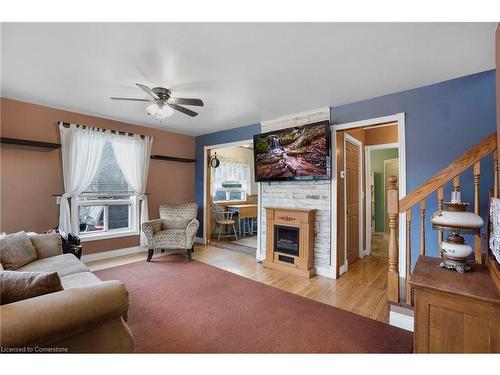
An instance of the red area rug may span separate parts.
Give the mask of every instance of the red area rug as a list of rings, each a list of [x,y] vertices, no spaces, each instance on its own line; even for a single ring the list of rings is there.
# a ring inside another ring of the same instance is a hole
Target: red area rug
[[[187,262],[184,256],[171,255],[154,259],[151,263],[142,261],[95,272],[103,280],[118,279],[125,283],[129,291],[130,304],[128,324],[135,338],[137,352],[158,353],[408,353],[412,351],[412,333],[404,330],[250,280],[197,261]]]

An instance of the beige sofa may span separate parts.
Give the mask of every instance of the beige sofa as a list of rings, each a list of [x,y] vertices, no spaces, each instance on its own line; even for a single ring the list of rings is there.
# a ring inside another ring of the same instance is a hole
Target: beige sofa
[[[56,234],[30,236],[37,253],[37,260],[15,270],[32,272],[43,271],[54,271],[59,274],[64,290],[0,306],[0,346],[10,348],[19,348],[28,347],[43,351],[39,348],[54,348],[47,350],[87,353],[134,352],[134,341],[131,333],[125,322],[128,309],[128,291],[121,281],[102,281],[90,271],[87,266],[71,254],[62,254],[60,236]]]

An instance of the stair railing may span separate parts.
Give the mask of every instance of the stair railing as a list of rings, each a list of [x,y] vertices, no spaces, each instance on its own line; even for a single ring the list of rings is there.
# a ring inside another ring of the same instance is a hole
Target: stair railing
[[[389,303],[400,304],[402,299],[400,289],[400,284],[398,236],[397,232],[399,215],[406,213],[406,263],[404,279],[404,301],[407,305],[412,305],[412,294],[409,282],[412,267],[411,258],[412,251],[411,244],[412,218],[412,209],[419,209],[420,215],[420,255],[426,255],[425,240],[426,199],[432,193],[437,191],[438,209],[442,209],[444,197],[444,185],[452,181],[454,191],[460,191],[460,174],[472,167],[473,171],[474,197],[474,212],[479,216],[480,198],[479,192],[480,170],[480,161],[490,154],[493,154],[494,189],[494,196],[499,197],[498,175],[499,171],[497,143],[497,136],[495,132],[455,160],[402,199],[398,201],[397,177],[389,176],[389,186],[387,192],[387,207],[389,219],[389,242],[388,299]],[[476,234],[474,238],[475,261],[482,264],[481,241],[480,234]],[[439,256],[441,256],[441,244],[443,240],[443,231],[438,231]]]

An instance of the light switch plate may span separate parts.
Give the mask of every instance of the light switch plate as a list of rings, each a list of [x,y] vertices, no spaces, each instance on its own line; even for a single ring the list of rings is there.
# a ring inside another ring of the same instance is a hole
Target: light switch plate
[[[341,179],[345,178],[345,172],[344,171],[340,171],[340,178],[343,178]]]

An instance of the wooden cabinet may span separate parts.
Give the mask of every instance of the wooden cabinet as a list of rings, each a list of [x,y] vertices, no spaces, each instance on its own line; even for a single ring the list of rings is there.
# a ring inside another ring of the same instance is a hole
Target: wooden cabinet
[[[461,274],[451,270],[439,268],[440,258],[420,256],[416,264],[410,283],[414,291],[415,320],[414,339],[414,352],[422,353],[500,353],[500,295],[485,266],[476,264],[471,272]]]

